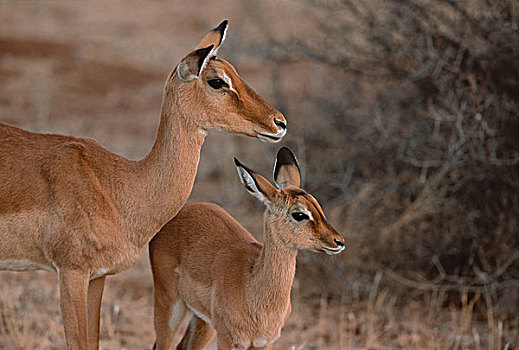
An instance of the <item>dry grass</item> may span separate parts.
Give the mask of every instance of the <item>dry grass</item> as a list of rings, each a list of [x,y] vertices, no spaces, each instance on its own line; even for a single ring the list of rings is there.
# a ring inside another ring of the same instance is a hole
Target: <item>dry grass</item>
[[[346,233],[349,248],[342,256],[332,258],[304,252],[298,256],[298,270],[293,290],[293,312],[275,349],[515,349],[519,343],[519,317],[502,311],[503,306],[518,307],[517,289],[511,288],[498,301],[492,291],[442,290],[425,283],[426,275],[414,280],[401,279],[380,262],[397,260],[390,249],[397,235],[411,248],[417,244],[409,228],[431,219],[437,212],[439,204],[431,201],[426,192],[403,204],[389,181],[352,183],[354,177],[376,178],[372,168],[360,162],[356,169],[345,157],[362,158],[366,149],[354,147],[360,138],[375,133],[383,141],[389,138],[397,118],[389,112],[373,117],[372,129],[354,124],[354,114],[338,128],[333,118],[321,118],[326,112],[327,104],[317,104],[308,96],[324,91],[343,108],[356,108],[337,84],[337,75],[322,65],[305,59],[280,58],[265,62],[264,46],[251,47],[251,43],[262,42],[264,36],[284,38],[311,33],[316,29],[312,23],[299,21],[305,14],[304,6],[287,0],[261,2],[274,11],[261,11],[256,2],[232,0],[214,2],[154,1],[67,2],[63,1],[28,2],[0,0],[0,120],[36,131],[64,133],[95,138],[114,151],[132,158],[143,157],[152,145],[158,121],[163,80],[174,64],[193,47],[203,32],[225,18],[230,20],[228,39],[220,54],[234,63],[242,76],[262,95],[287,114],[290,130],[285,141],[297,150],[309,187],[329,200],[322,201],[326,212],[339,231]],[[56,276],[46,272],[0,272],[0,349],[61,349],[65,346]],[[270,171],[277,147],[215,131],[210,134],[204,146],[199,172],[191,200],[213,201],[222,205],[260,239],[262,208],[240,188],[232,162],[233,155],[265,174]],[[150,349],[153,342],[151,276],[145,253],[143,259],[134,268],[108,279],[102,304],[101,345],[102,349]],[[328,153],[316,156],[309,151],[314,143],[334,143],[350,148],[330,147]],[[366,232],[369,220],[377,219],[380,231]],[[396,186],[405,186],[416,173],[408,171]],[[366,95],[366,105],[377,103],[373,96]],[[328,139],[315,137],[324,129]],[[390,216],[388,208],[403,215]],[[414,261],[403,261],[412,270]],[[504,229],[514,226],[504,221]],[[365,82],[351,81],[363,87]],[[348,129],[348,138],[341,133]]]
[[[360,289],[337,300],[325,293],[308,298],[303,291],[307,286],[298,278],[295,282],[293,290],[293,312],[275,349],[468,349],[493,349],[514,348],[505,338],[503,321],[494,321],[491,333],[485,321],[478,318],[476,310],[481,296],[470,297],[464,294],[461,306],[453,305],[448,308],[434,308],[432,298],[426,301],[409,294],[404,301],[389,288],[381,288],[380,283],[384,274],[378,273],[372,283],[368,299],[363,299]],[[65,346],[64,337],[59,311],[59,297],[56,276],[45,272],[21,273],[1,272],[0,278],[4,282],[0,288],[0,349],[60,349]],[[108,280],[102,306],[102,319],[101,348],[106,349],[150,349],[153,342],[151,280],[146,257],[134,268]],[[215,349],[213,343],[208,349]]]

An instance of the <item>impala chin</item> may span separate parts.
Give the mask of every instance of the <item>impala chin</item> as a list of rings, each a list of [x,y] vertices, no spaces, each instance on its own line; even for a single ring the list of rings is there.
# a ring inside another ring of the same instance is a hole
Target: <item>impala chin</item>
[[[324,251],[326,254],[331,255],[335,255],[341,253],[345,248],[344,246],[340,246],[336,248],[329,247],[325,246],[321,246],[323,252]]]
[[[262,141],[270,143],[276,143],[280,141],[286,133],[286,129],[284,129],[279,132],[275,134],[265,133],[258,133],[256,137]]]

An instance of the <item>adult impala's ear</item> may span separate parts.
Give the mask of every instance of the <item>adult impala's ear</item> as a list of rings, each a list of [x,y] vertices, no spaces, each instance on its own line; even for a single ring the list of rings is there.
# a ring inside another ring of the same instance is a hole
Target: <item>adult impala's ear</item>
[[[222,44],[225,39],[226,33],[228,26],[228,20],[224,20],[215,28],[210,31],[206,35],[199,44],[196,49],[204,48],[210,45],[214,45],[214,49],[212,53],[213,56],[216,56],[221,44]]]
[[[187,55],[178,65],[177,73],[180,80],[184,82],[187,82],[198,78],[212,56],[210,55],[214,48],[214,45],[210,45],[210,46],[196,50]]]
[[[247,191],[252,195],[264,203],[269,207],[271,202],[275,195],[277,191],[275,187],[267,180],[262,176],[258,174],[246,167],[242,164],[234,157],[234,161],[241,181],[244,185]]]
[[[210,59],[216,56],[219,48],[225,38],[226,32],[228,25],[228,21],[225,20],[212,30],[203,38],[194,51],[187,55],[181,62],[178,67],[178,76],[181,81],[187,82],[192,80],[198,78],[206,66]]]
[[[278,152],[276,160],[274,167],[274,172],[273,174],[274,180],[278,188],[282,188],[290,185],[300,187],[301,183],[301,178],[300,169],[296,158],[292,152],[286,147],[282,147]]]

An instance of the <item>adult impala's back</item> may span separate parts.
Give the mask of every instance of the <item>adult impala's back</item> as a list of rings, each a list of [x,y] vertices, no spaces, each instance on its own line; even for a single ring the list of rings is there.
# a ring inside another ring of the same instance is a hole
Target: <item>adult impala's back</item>
[[[278,190],[267,180],[236,161],[236,165],[242,182],[247,190],[267,206],[264,216],[264,246],[257,242],[250,233],[219,206],[208,203],[189,203],[154,237],[149,246],[154,283],[154,322],[157,339],[154,349],[161,350],[170,349],[174,337],[185,317],[191,317],[190,325],[177,349],[190,350],[203,349],[217,330],[218,349],[271,349],[291,311],[290,292],[294,277],[297,249],[304,249],[335,254],[344,250],[344,240],[329,224],[316,200],[300,188],[299,170],[295,157],[286,147],[278,152],[274,175]]]
[[[150,153],[141,161],[132,161],[108,151],[95,141],[68,136],[32,133],[0,122],[0,269],[13,270],[44,269],[57,272],[59,276],[62,315],[68,347],[72,349],[98,348],[100,304],[106,275],[117,273],[134,265],[140,257],[142,248],[164,224],[178,212],[190,194],[196,173],[201,147],[208,129],[217,128],[274,142],[280,140],[286,130],[286,122],[282,114],[271,107],[240,79],[234,68],[227,61],[216,58],[216,54],[225,36],[228,21],[224,22],[207,34],[197,48],[186,56],[173,70],[166,82],[157,138]]]

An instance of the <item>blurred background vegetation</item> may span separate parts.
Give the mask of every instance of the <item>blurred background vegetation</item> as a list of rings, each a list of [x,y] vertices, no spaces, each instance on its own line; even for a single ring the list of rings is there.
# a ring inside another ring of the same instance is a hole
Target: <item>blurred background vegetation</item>
[[[226,41],[220,52],[258,92],[287,116],[289,131],[282,144],[291,147],[303,167],[304,187],[320,201],[330,221],[346,238],[348,249],[341,256],[329,257],[303,252],[298,255],[298,269],[293,291],[294,311],[279,343],[280,349],[413,348],[450,349],[513,349],[519,346],[519,7],[518,1],[458,0],[373,0],[191,1],[29,2],[2,1],[0,7],[0,120],[36,131],[63,133],[95,138],[112,150],[134,159],[144,156],[152,145],[158,123],[163,81],[172,67],[195,46],[204,33],[226,17],[231,22]],[[213,201],[223,206],[261,240],[262,206],[241,189],[232,161],[233,156],[264,175],[271,174],[277,146],[213,131],[204,145],[199,171],[191,200]],[[63,346],[55,277],[42,273],[18,274],[1,272],[0,282],[0,348],[59,348]],[[146,259],[135,268],[110,279],[103,305],[103,348],[141,349],[152,344],[151,281]]]

